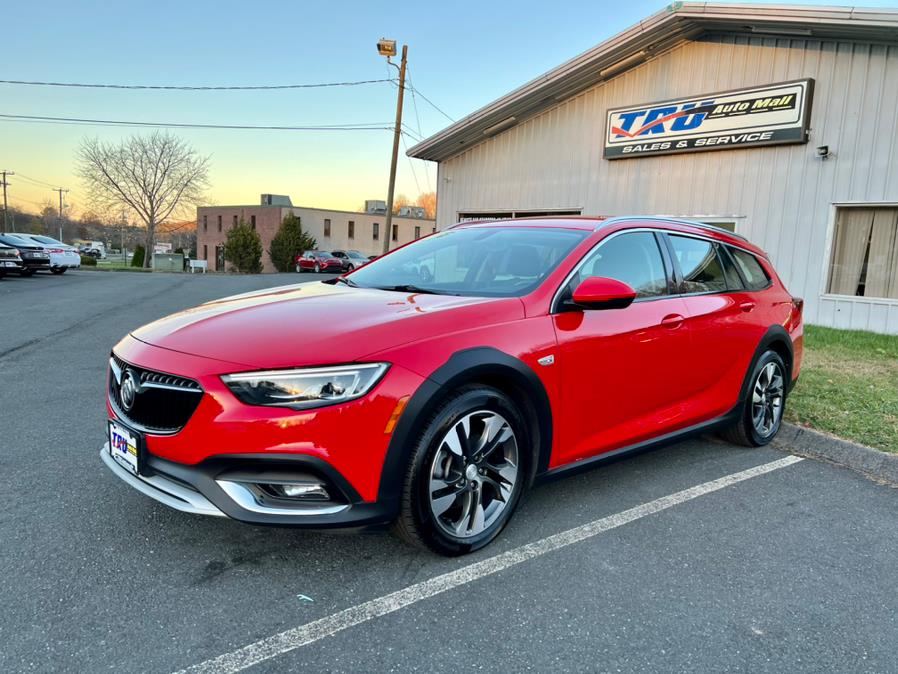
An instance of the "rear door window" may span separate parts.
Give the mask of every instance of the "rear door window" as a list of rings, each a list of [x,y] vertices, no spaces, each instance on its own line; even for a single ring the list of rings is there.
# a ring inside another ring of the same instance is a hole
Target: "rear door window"
[[[734,248],[729,249],[745,281],[747,288],[751,290],[759,290],[765,288],[769,285],[770,280],[763,268],[753,254]]]
[[[683,277],[680,286],[680,292],[684,294],[723,292],[727,290],[727,284],[725,274],[714,244],[706,240],[670,234],[668,236]]]

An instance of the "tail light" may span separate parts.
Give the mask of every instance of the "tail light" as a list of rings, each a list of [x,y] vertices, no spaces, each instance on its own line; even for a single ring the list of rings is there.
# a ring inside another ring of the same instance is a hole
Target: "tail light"
[[[65,250],[60,248],[50,248],[46,250],[48,253],[57,254],[61,254],[65,252]]]
[[[793,327],[796,327],[802,323],[802,314],[804,302],[803,298],[797,297],[791,297],[792,309],[790,313],[789,322]]]

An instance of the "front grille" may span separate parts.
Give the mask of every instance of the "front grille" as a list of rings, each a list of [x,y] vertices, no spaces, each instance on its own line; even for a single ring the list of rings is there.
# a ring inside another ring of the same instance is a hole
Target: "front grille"
[[[116,412],[125,422],[129,422],[138,429],[161,434],[172,434],[178,432],[187,423],[199,404],[203,393],[201,386],[194,380],[170,374],[150,370],[129,364],[114,354],[110,357],[109,389],[109,398]],[[130,409],[126,411],[122,399],[121,384],[127,372],[134,381],[136,392]]]

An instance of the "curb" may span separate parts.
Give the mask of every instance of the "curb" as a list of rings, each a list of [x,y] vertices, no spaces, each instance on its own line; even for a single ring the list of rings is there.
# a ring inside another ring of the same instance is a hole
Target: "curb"
[[[810,458],[823,460],[858,472],[876,481],[898,488],[898,454],[891,454],[854,443],[807,428],[789,423],[784,423],[773,443],[775,447],[793,454]]]

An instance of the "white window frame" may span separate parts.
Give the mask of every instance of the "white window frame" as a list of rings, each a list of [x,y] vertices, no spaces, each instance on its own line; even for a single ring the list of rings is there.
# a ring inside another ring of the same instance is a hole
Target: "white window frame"
[[[825,242],[825,257],[824,272],[821,279],[819,289],[819,296],[821,300],[843,301],[849,301],[875,305],[898,306],[898,299],[880,298],[832,293],[828,291],[830,283],[832,259],[835,240],[835,229],[838,212],[840,208],[898,208],[898,201],[842,201],[831,203]]]

